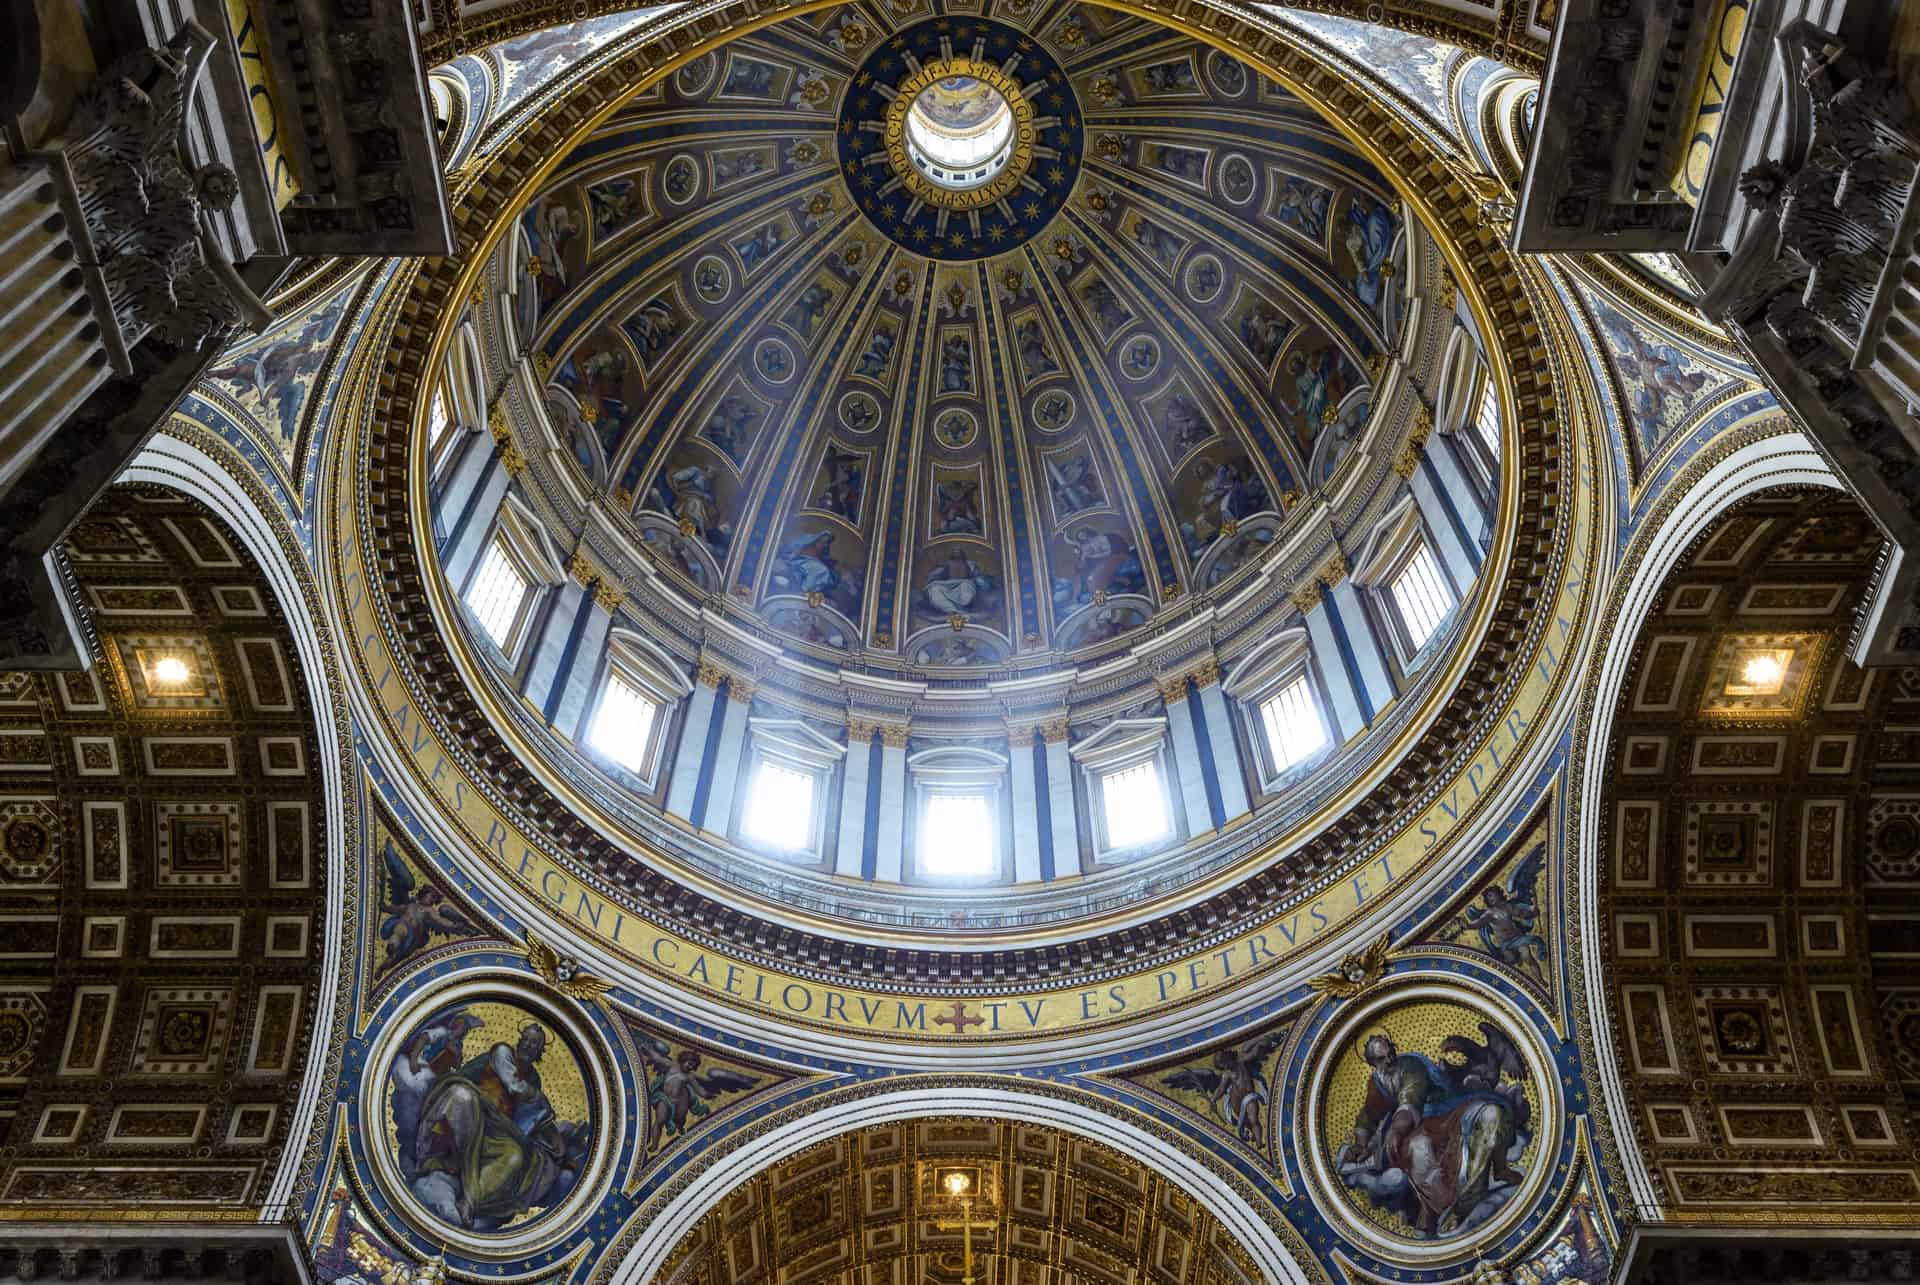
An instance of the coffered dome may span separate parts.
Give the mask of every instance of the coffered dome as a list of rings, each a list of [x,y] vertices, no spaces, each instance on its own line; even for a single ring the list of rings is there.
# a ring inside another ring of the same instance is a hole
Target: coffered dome
[[[1297,99],[1225,54],[1138,19],[1091,9],[1026,30],[1019,18],[923,17],[885,31],[858,10],[790,19],[696,60],[626,106],[559,163],[502,251],[504,275],[520,288],[511,336],[545,374],[547,423],[526,429],[566,447],[542,485],[560,494],[605,495],[683,593],[727,596],[807,653],[894,669],[1024,667],[1113,642],[1246,578],[1292,516],[1322,497],[1349,519],[1380,497],[1388,453],[1363,448],[1399,428],[1377,385],[1402,337],[1408,259],[1432,258],[1376,166]]]

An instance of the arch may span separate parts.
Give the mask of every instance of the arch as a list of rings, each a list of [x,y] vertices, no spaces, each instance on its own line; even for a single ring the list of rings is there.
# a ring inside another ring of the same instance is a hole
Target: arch
[[[1598,647],[1593,702],[1578,780],[1579,813],[1573,849],[1581,854],[1575,874],[1574,904],[1582,991],[1602,1009],[1588,1025],[1592,1056],[1588,1064],[1599,1085],[1606,1120],[1624,1122],[1630,1109],[1622,1075],[1620,1053],[1604,1018],[1605,988],[1601,941],[1605,926],[1598,919],[1601,801],[1610,776],[1607,749],[1612,735],[1615,706],[1642,626],[1667,577],[1691,542],[1733,504],[1761,490],[1801,484],[1841,489],[1841,484],[1812,443],[1801,432],[1790,430],[1761,437],[1727,454],[1689,484],[1676,487],[1673,511],[1647,520],[1645,545],[1622,566],[1622,589]],[[1629,1144],[1614,1149],[1632,1202],[1660,1218],[1658,1191],[1638,1150]]]
[[[1038,1093],[994,1080],[969,1084],[929,1083],[869,1096],[847,1096],[828,1103],[812,1102],[788,1112],[762,1134],[747,1128],[726,1139],[725,1152],[652,1214],[632,1249],[614,1271],[611,1285],[642,1285],[655,1279],[668,1254],[697,1223],[735,1188],[766,1168],[810,1146],[865,1126],[936,1116],[973,1115],[1048,1126],[1122,1150],[1159,1173],[1208,1208],[1258,1265],[1266,1281],[1281,1285],[1306,1285],[1310,1278],[1243,1190],[1161,1134],[1098,1109],[1085,1097]]]
[[[263,572],[281,607],[309,693],[324,806],[322,825],[327,895],[322,908],[322,938],[318,944],[319,978],[311,1011],[318,1016],[286,1136],[288,1144],[268,1187],[257,1196],[265,1218],[291,1199],[309,1153],[306,1147],[335,1071],[344,1031],[345,1014],[340,1008],[342,960],[357,953],[348,943],[347,848],[358,836],[358,811],[343,766],[353,761],[345,736],[344,703],[337,679],[338,665],[331,638],[320,618],[282,523],[217,459],[190,442],[163,432],[153,437],[122,473],[120,481],[151,483],[199,501],[228,525]]]

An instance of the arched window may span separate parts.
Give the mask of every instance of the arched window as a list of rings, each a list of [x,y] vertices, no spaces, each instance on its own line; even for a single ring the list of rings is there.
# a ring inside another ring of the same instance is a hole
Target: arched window
[[[1433,549],[1414,498],[1408,494],[1377,525],[1365,545],[1353,578],[1356,584],[1370,588],[1369,600],[1392,642],[1402,672],[1418,669],[1423,649],[1431,642],[1458,604],[1458,598]]]
[[[1280,630],[1240,661],[1224,684],[1224,692],[1251,713],[1263,790],[1271,792],[1282,777],[1298,766],[1318,759],[1332,744],[1305,631],[1299,627]]]
[[[799,720],[749,717],[750,763],[738,821],[739,836],[749,845],[787,860],[814,863],[823,860],[830,791],[834,770],[847,751],[844,746]]]
[[[655,783],[662,757],[661,751],[673,706],[692,692],[692,685],[671,657],[640,635],[618,627],[610,633],[606,667],[587,726],[586,749],[650,787]]]
[[[915,827],[911,853],[910,877],[918,883],[973,884],[1003,881],[1009,876],[1007,845],[1003,840],[1003,799],[1009,761],[999,753],[967,746],[950,746],[921,751],[909,757],[907,766],[913,784]]]
[[[509,664],[517,664],[545,589],[564,578],[545,531],[520,502],[510,496],[503,499],[498,520],[463,594],[467,608],[485,636],[492,641]]]
[[[1088,798],[1088,812],[1093,822],[1095,854],[1101,858],[1116,859],[1144,855],[1179,840],[1168,783],[1167,754],[1167,719],[1163,718],[1117,719],[1069,751],[1084,773]]]

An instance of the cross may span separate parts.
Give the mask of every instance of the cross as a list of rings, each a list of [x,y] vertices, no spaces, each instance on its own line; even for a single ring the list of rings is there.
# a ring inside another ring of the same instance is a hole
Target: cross
[[[953,1002],[953,1011],[948,1014],[937,1015],[934,1019],[937,1024],[944,1024],[952,1026],[956,1035],[965,1035],[967,1027],[984,1024],[984,1018],[969,1016],[964,1003],[956,998]]]
[[[963,1285],[975,1285],[971,1237],[973,1230],[993,1231],[998,1225],[995,1219],[976,1220],[972,1216],[971,1182],[963,1172],[952,1172],[946,1176],[946,1186],[949,1193],[956,1197],[961,1207],[961,1217],[957,1219],[941,1219],[936,1222],[937,1229],[943,1231],[961,1230],[963,1234]]]

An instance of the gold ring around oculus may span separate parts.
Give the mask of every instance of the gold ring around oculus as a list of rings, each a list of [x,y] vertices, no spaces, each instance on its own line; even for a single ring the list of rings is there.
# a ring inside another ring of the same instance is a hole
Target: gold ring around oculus
[[[958,210],[977,209],[995,204],[1016,189],[1031,167],[1037,134],[1033,109],[1015,79],[995,64],[963,56],[929,60],[898,83],[884,120],[883,137],[890,164],[910,194],[924,204]],[[922,91],[940,81],[960,77],[972,78],[995,90],[1007,103],[1013,118],[1010,155],[999,171],[980,185],[964,188],[949,188],[932,180],[915,165],[908,153],[906,120],[913,104]]]

